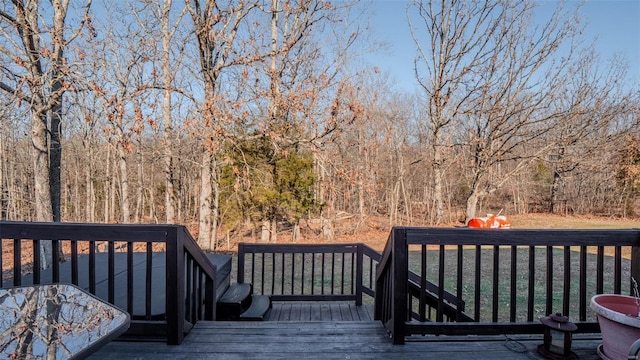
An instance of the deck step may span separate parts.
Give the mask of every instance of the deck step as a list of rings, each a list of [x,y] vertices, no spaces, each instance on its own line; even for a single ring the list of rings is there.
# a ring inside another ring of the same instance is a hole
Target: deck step
[[[272,305],[270,297],[265,295],[253,295],[251,305],[247,310],[240,315],[240,320],[245,321],[263,321],[267,320],[272,308]]]
[[[251,306],[252,298],[252,288],[250,283],[235,283],[230,285],[224,294],[220,298],[217,303],[217,317],[221,320],[238,320],[241,314],[247,310]]]
[[[233,283],[228,289],[221,297],[218,302],[220,304],[238,304],[246,300],[251,294],[251,284],[247,283]]]

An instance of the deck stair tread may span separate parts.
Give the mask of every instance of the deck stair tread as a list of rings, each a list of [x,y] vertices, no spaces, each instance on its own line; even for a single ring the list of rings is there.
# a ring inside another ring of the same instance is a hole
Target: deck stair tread
[[[258,295],[253,295],[253,289],[251,284],[247,283],[234,283],[229,286],[225,293],[221,296],[217,302],[217,320],[234,321],[240,320],[249,321],[263,321],[267,319],[272,307],[270,296]]]
[[[250,284],[246,283],[233,283],[229,288],[222,296],[217,303],[220,304],[239,305],[246,301],[250,294],[252,290]]]
[[[240,320],[247,321],[263,321],[267,320],[269,315],[272,308],[271,300],[269,296],[261,295],[253,295],[252,297],[251,306],[244,312],[240,316]]]
[[[267,320],[271,311],[271,297],[263,295],[253,295],[253,287],[248,283],[232,283],[225,293],[219,299],[217,305],[217,316],[218,320],[231,321],[243,320],[244,321],[262,321]]]

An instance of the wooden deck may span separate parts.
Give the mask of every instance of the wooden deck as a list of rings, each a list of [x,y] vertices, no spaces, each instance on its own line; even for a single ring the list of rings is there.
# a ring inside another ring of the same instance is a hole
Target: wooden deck
[[[164,343],[136,342],[112,342],[93,355],[90,359],[315,359],[445,359],[451,360],[464,359],[542,359],[535,349],[542,343],[542,336],[475,336],[449,337],[441,336],[409,337],[405,345],[393,345],[381,323],[372,319],[371,306],[356,307],[353,303],[326,302],[322,303],[275,303],[269,322],[198,322],[180,346],[171,346]],[[596,335],[575,337],[573,351],[583,360],[593,360],[600,359],[595,350],[602,340]]]
[[[373,312],[373,305],[355,306],[354,302],[280,302],[274,304],[270,315],[268,321],[364,321],[373,321],[374,317]]]

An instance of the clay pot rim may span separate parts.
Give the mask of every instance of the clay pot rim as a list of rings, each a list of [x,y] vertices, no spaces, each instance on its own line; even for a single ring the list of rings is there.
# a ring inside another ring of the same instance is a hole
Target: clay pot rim
[[[631,305],[635,305],[636,298],[631,296],[616,294],[600,294],[592,296],[590,303],[590,307],[596,314],[612,321],[640,329],[640,319],[611,309],[606,307],[597,301],[608,297],[629,300]]]

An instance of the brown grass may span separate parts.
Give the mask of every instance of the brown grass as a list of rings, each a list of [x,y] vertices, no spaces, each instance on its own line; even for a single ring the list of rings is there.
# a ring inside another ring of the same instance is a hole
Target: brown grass
[[[298,243],[364,243],[379,251],[383,249],[389,236],[390,226],[388,219],[379,216],[375,217],[367,217],[360,225],[352,219],[336,223],[337,234],[333,240],[328,240],[319,236],[315,225],[311,222],[303,225],[303,237]],[[528,214],[526,215],[514,215],[508,216],[513,228],[526,229],[615,229],[640,228],[640,219],[621,219],[581,216],[567,216],[544,214]],[[285,232],[278,235],[277,243],[292,243],[291,235]],[[258,242],[257,238],[246,237],[235,240],[239,242]],[[460,227],[460,223],[443,224],[441,227]],[[233,246],[228,250],[235,251],[237,247]]]
[[[389,236],[390,226],[388,218],[378,216],[370,216],[360,223],[354,216],[335,223],[336,237],[330,241],[319,236],[318,224],[312,221],[302,224],[302,239],[297,243],[364,243],[377,250],[382,251]],[[607,229],[640,228],[640,220],[635,219],[618,219],[598,217],[576,216],[566,216],[543,214],[528,214],[526,215],[516,215],[508,216],[512,224],[512,228],[533,229]],[[13,260],[13,254],[9,241],[5,240],[3,247],[4,251],[3,258],[3,268],[12,268]],[[256,242],[260,240],[247,236],[234,239],[229,248],[225,247],[218,250],[237,251],[236,242]],[[278,234],[277,243],[292,243],[291,233],[285,232]],[[30,245],[26,244],[22,250],[23,261],[32,258]],[[458,223],[441,225],[447,227],[462,226]],[[82,248],[78,250],[82,253],[87,250]],[[69,252],[65,249],[65,254]]]
[[[534,229],[617,229],[640,228],[640,219],[620,219],[603,217],[587,216],[567,216],[544,214],[528,214],[526,215],[518,215],[510,216],[511,221],[513,228]]]

